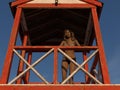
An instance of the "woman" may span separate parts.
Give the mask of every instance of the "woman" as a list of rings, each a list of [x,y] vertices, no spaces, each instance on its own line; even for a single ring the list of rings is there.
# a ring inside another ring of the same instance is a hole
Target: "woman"
[[[64,39],[61,43],[60,46],[80,46],[79,42],[75,39],[74,34],[73,32],[68,29],[67,28],[64,32]],[[63,57],[62,64],[62,80],[65,80],[67,76],[68,69],[69,67],[69,74],[70,74],[74,71],[75,67],[75,65],[69,60],[65,57]],[[74,50],[65,50],[65,53],[69,56],[76,61],[75,54]],[[69,81],[70,84],[74,83],[73,82],[73,76]]]

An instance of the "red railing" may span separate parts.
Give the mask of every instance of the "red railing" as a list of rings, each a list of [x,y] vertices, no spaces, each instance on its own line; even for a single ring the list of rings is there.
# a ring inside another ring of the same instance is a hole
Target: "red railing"
[[[30,53],[37,52],[46,52],[50,51],[51,52],[49,53],[54,52],[54,69],[53,74],[54,72],[53,77],[53,84],[57,84],[59,83],[58,80],[58,68],[55,67],[58,67],[58,55],[59,49],[64,51],[65,50],[75,50],[77,52],[89,52],[89,51],[98,49],[98,47],[96,46],[14,46],[14,50],[13,49],[14,53],[18,53],[14,51],[20,50],[23,51],[21,50],[25,50],[27,52],[32,52]],[[23,60],[25,64],[26,63],[28,66],[28,68],[33,70],[39,77],[43,79],[44,83],[49,84],[49,82],[47,82],[42,76],[41,77],[39,73],[35,71],[33,67],[34,65],[33,66],[31,65],[26,61],[25,61],[23,57],[19,57],[21,56],[18,54],[19,58]],[[27,83],[31,83],[27,81],[29,80],[27,80],[29,76],[29,72],[27,71],[23,72],[25,71],[22,72],[23,74],[16,76],[18,78],[14,78],[11,82],[8,83],[10,84],[14,83],[14,82],[27,72],[26,77],[27,79],[24,80],[26,84]],[[89,82],[90,84],[90,78],[88,78],[88,80],[84,83],[88,83]],[[43,58],[44,58],[47,56],[45,55]],[[41,61],[36,62],[38,63]],[[79,64],[74,63],[77,65]],[[92,67],[92,68],[91,70],[94,68]],[[92,63],[94,64],[94,62]],[[95,65],[92,65],[93,66]]]

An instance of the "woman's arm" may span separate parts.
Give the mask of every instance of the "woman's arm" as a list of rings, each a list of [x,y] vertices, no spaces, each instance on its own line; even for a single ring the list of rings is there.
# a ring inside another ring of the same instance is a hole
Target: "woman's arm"
[[[60,46],[64,46],[64,42],[63,40],[60,44]]]
[[[80,46],[80,42],[79,44],[78,40],[75,40],[75,44],[78,46]]]

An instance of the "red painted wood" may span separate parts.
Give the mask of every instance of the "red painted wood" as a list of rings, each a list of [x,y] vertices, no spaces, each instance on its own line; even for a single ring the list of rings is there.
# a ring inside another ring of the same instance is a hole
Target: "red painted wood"
[[[21,4],[27,3],[28,2],[32,0],[17,0],[13,2],[12,2],[11,6],[17,6]]]
[[[99,58],[99,54],[96,54],[95,58],[91,67],[90,72],[91,74],[94,68],[95,69],[97,65]],[[89,84],[91,79],[90,76],[87,81],[87,84]]]
[[[29,83],[30,73],[30,71],[28,71],[27,73],[26,71],[25,78],[24,82],[27,84]],[[28,52],[28,57],[27,61],[30,65],[32,61],[32,52]],[[28,68],[28,66],[25,67]]]
[[[93,20],[94,24],[95,32],[97,43],[99,50],[100,63],[102,72],[103,80],[103,81],[105,84],[109,84],[110,82],[109,74],[108,71],[106,59],[104,49],[102,40],[102,36],[100,30],[99,22],[96,8],[92,8],[92,12]]]
[[[54,66],[53,79],[53,83],[56,84],[58,83],[57,79],[58,81],[58,53],[57,48],[54,48]]]
[[[83,60],[85,61],[87,58],[87,53],[85,52],[83,52]],[[84,66],[85,70],[88,71],[89,71],[88,63],[87,62]],[[87,81],[88,77],[88,75],[85,75],[85,81]]]
[[[96,0],[82,0],[80,1],[86,2],[90,4],[102,7],[102,3]],[[14,2],[12,2],[11,6],[17,6],[21,4],[24,4],[30,1],[33,1],[31,0],[17,0]]]
[[[32,85],[28,84],[30,85],[14,85],[16,86],[12,85],[0,85],[0,90],[120,90],[120,85],[72,85],[74,84],[70,85]]]
[[[24,66],[24,62],[20,59],[18,68],[18,72],[17,75],[19,75],[23,70]],[[26,46],[27,44],[28,36],[26,32],[23,37],[23,46]],[[24,50],[21,51],[21,56],[24,57],[25,57],[26,53],[26,51]],[[22,78],[20,78],[15,82],[18,84],[22,83]]]
[[[88,4],[58,4],[57,6],[54,4],[21,4],[23,5],[19,5],[19,7],[26,8],[89,8],[94,7],[94,5]]]
[[[94,0],[81,0],[88,3],[94,5],[101,7],[103,6],[101,2]]]
[[[10,41],[9,43],[7,52],[6,57],[4,63],[3,71],[2,72],[1,83],[7,83],[9,77],[11,66],[13,54],[13,49],[16,41],[18,30],[18,29],[20,22],[21,13],[22,9],[21,8],[17,8],[17,10],[14,22],[11,34]]]
[[[4,85],[0,84],[0,90],[68,90],[66,89],[73,90],[120,90],[120,85],[100,85],[96,84],[92,85],[80,84],[73,84],[69,85],[69,84],[62,85],[58,84],[58,68],[55,67],[58,67],[58,53],[57,49],[60,48],[63,50],[74,49],[75,51],[84,52],[83,57],[84,61],[87,57],[87,56],[85,52],[87,51],[99,49],[99,56],[96,56],[96,58],[101,57],[100,58],[100,63],[103,76],[103,80],[105,84],[110,82],[107,66],[104,50],[102,40],[98,18],[97,11],[95,7],[98,6],[102,7],[102,3],[97,1],[98,0],[81,0],[86,2],[89,4],[58,4],[56,7],[55,4],[24,4],[29,1],[31,0],[17,0],[11,4],[11,6],[18,6],[17,10],[13,27],[12,31],[9,45],[4,65],[1,79],[1,83],[7,83],[9,76],[12,60],[13,52],[13,48],[15,48],[17,50],[30,51],[31,51],[31,54],[28,55],[28,62],[31,63],[32,52],[41,51],[47,51],[51,49],[52,48],[54,48],[54,67],[53,84],[49,85],[43,84],[34,84],[15,85]],[[97,39],[97,45],[99,46],[72,46],[74,47],[66,46],[26,46],[27,40],[27,38],[25,41],[23,46],[14,46],[15,44],[16,39],[18,31],[18,29],[20,21],[21,13],[22,9],[19,7],[26,8],[64,8],[92,8],[93,21],[94,23],[96,39]],[[28,72],[27,71],[25,78],[25,83],[29,83],[29,77],[30,73]],[[97,59],[95,59],[95,62],[93,62],[93,66],[91,67],[95,67],[97,62]],[[88,70],[88,66],[86,63],[85,68],[87,70]],[[88,80],[88,76],[85,75],[86,79],[86,81]],[[23,68],[23,65],[20,65],[20,68]],[[23,53],[23,58],[25,54],[26,53]],[[20,81],[19,83],[21,83]]]
[[[69,46],[15,46],[14,48],[17,50],[25,50],[30,51],[28,50],[37,51],[47,51],[52,48],[61,48],[62,50],[66,50],[67,49],[68,50],[73,49],[77,51],[84,51],[95,50],[99,47],[95,46],[78,46],[80,47],[76,46],[71,46],[73,47]]]

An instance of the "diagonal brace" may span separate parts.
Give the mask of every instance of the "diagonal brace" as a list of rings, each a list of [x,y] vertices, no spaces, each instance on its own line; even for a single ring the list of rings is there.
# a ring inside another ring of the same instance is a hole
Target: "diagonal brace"
[[[87,71],[82,67],[98,52],[98,49],[90,56],[80,65],[77,63],[69,56],[60,49],[58,49],[61,53],[71,61],[77,66],[79,67],[70,75],[60,84],[62,84],[66,83],[74,74],[78,72],[78,70],[82,69],[81,70],[83,71],[90,77],[94,80],[96,80],[94,81],[100,84],[103,84],[93,76]]]
[[[31,0],[17,0],[11,3],[12,8],[14,6],[16,6],[27,3],[28,2],[33,1]]]
[[[44,55],[31,65],[27,62],[26,61],[20,54],[19,56],[19,54],[14,48],[13,50],[21,59],[22,61],[23,59],[24,63],[26,63],[29,67],[26,69],[16,77],[11,81],[7,84],[12,84],[13,83],[22,76],[29,70],[32,69],[39,78],[41,78],[41,80],[43,80],[46,84],[50,84],[42,77],[43,76],[39,74],[33,67],[41,61],[53,51],[54,49],[53,48],[50,50]]]

